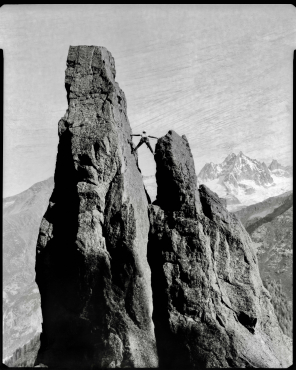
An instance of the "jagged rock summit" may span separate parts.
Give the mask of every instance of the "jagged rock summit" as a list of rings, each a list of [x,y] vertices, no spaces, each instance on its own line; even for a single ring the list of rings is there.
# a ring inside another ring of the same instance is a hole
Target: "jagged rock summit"
[[[157,142],[155,156],[157,169],[158,193],[156,202],[149,206],[150,218],[150,228],[148,250],[148,260],[152,271],[153,315],[160,367],[166,368],[233,367],[287,367],[292,363],[291,340],[283,334],[276,319],[268,291],[263,286],[259,273],[256,255],[250,237],[236,217],[227,211],[218,196],[202,184],[196,192],[196,179],[193,160],[187,140],[171,131]],[[166,195],[162,194],[166,188]],[[164,197],[170,201],[163,201]]]
[[[66,86],[69,108],[59,123],[59,142],[54,180],[55,184],[48,208],[42,220],[36,250],[36,281],[40,290],[43,321],[40,348],[35,365],[62,368],[159,367],[164,368],[237,367],[288,367],[291,363],[291,343],[279,328],[267,290],[263,287],[259,274],[256,256],[250,238],[236,217],[228,213],[218,196],[203,185],[197,188],[193,159],[187,138],[172,131],[157,141],[156,155],[158,191],[156,203],[149,205],[136,159],[131,153],[131,129],[127,118],[125,97],[115,80],[114,60],[106,48],[91,46],[70,47],[67,61]]]
[[[66,114],[59,122],[59,144],[54,178],[55,184],[48,208],[42,220],[37,244],[36,263],[36,281],[40,290],[43,321],[40,350],[35,365],[42,363],[50,367],[67,368],[136,367],[157,367],[158,363],[152,319],[152,298],[149,267],[146,259],[149,226],[147,197],[135,158],[131,153],[131,130],[126,111],[126,100],[123,92],[115,80],[115,66],[113,57],[106,48],[93,46],[70,46],[68,55],[65,84],[67,92],[68,106]]]

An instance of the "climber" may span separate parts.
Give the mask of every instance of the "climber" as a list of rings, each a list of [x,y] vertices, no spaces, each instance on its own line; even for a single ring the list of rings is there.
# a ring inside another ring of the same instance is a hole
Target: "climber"
[[[156,153],[154,153],[149,141],[149,137],[151,138],[158,139],[158,138],[153,136],[148,136],[145,130],[144,132],[143,130],[142,134],[133,134],[130,136],[141,136],[141,138],[137,146],[132,150],[132,154],[144,143],[146,143],[147,147],[149,148],[153,155]]]

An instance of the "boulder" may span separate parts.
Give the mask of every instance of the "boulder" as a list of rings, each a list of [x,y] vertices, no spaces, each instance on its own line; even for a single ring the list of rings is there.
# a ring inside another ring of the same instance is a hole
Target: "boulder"
[[[140,367],[157,367],[158,363],[152,319],[152,297],[149,266],[147,262],[147,249],[149,222],[147,209],[148,203],[142,179],[135,156],[131,154],[132,145],[130,124],[127,117],[125,96],[115,79],[115,65],[113,57],[106,48],[93,46],[70,46],[67,61],[65,84],[68,102],[68,109],[58,125],[59,140],[54,181],[54,189],[40,227],[36,251],[36,281],[40,290],[43,321],[41,339],[41,345],[35,365],[63,368]]]
[[[250,237],[238,219],[227,211],[224,204],[217,195],[204,186],[197,189],[193,158],[186,138],[178,135],[172,130],[166,135],[159,139],[156,146],[156,160],[158,193],[156,202],[149,206],[150,227],[148,249],[148,260],[151,268],[153,297],[153,316],[160,368],[239,367],[289,367],[292,363],[291,340],[283,334],[275,316],[269,293],[263,286],[259,273],[256,255]]]

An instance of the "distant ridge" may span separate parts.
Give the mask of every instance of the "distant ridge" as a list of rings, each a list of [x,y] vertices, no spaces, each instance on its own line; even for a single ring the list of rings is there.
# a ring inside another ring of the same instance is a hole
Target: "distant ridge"
[[[36,335],[36,333],[41,332],[41,325],[42,319],[41,315],[39,291],[35,282],[35,252],[37,237],[42,216],[45,210],[54,185],[54,179],[52,177],[34,184],[31,187],[20,193],[3,199],[3,356],[6,357],[11,355],[19,347],[21,347]]]
[[[275,209],[272,213],[268,214],[247,227],[246,230],[250,233],[251,233],[256,229],[265,223],[267,223],[272,221],[278,216],[282,214],[290,208],[292,207],[293,203],[293,194],[290,194],[282,205]]]
[[[275,197],[269,198],[262,202],[245,208],[234,213],[240,220],[250,235],[257,250],[257,254],[259,263],[261,278],[272,277],[282,287],[288,298],[292,303],[292,261],[293,241],[292,237],[293,223],[293,193],[290,191]]]

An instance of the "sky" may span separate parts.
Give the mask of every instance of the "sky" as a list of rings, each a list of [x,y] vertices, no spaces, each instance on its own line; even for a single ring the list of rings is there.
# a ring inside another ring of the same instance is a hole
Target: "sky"
[[[127,113],[134,135],[145,129],[150,135],[160,137],[172,129],[180,135],[186,134],[194,158],[197,175],[206,162],[221,163],[229,153],[241,151],[251,158],[270,163],[274,157],[283,165],[292,165],[293,89],[293,51],[296,47],[296,35],[295,8],[291,5],[79,5],[7,5],[0,7],[0,46],[4,51],[4,114],[3,167],[3,197],[11,196],[25,190],[35,183],[54,175],[58,141],[58,122],[67,109],[66,91],[64,85],[66,62],[69,46],[84,45],[105,46],[115,58],[116,80],[127,97]],[[147,147],[143,145],[139,150],[139,163],[143,175],[148,176],[156,173],[154,159]],[[150,139],[153,147],[157,141]],[[133,138],[135,145],[139,139]]]

